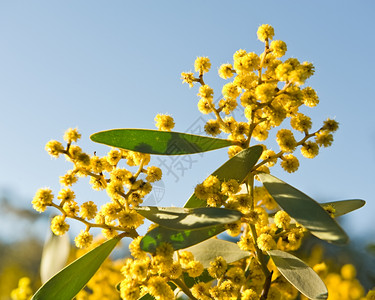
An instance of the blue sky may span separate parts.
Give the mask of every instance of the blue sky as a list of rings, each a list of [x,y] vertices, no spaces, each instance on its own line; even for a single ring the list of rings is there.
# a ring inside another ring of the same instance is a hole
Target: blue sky
[[[375,3],[371,1],[193,1],[0,1],[0,132],[1,136],[0,165],[0,192],[11,193],[16,205],[28,206],[37,188],[49,186],[57,193],[59,189],[58,177],[72,167],[64,159],[52,160],[44,150],[45,143],[51,139],[62,139],[63,132],[70,127],[78,127],[83,136],[79,145],[89,153],[106,154],[107,147],[90,142],[89,135],[97,131],[114,128],[154,128],[154,116],[158,113],[169,113],[174,117],[177,131],[187,131],[203,122],[197,108],[197,90],[181,84],[180,72],[193,70],[193,62],[197,56],[209,56],[213,68],[204,81],[214,88],[217,98],[225,81],[218,77],[217,68],[223,63],[231,62],[233,53],[240,48],[261,53],[263,45],[256,37],[257,26],[267,23],[275,27],[275,38],[285,41],[289,47],[286,57],[295,57],[302,61],[312,61],[316,68],[316,74],[306,83],[317,90],[321,102],[316,108],[303,111],[311,116],[316,129],[328,116],[340,122],[340,130],[336,133],[334,145],[324,150],[314,160],[302,159],[300,170],[294,174],[288,174],[278,168],[273,169],[274,174],[321,202],[355,198],[365,199],[368,205],[344,219],[344,227],[354,236],[374,234],[372,218],[375,207],[372,190],[375,161],[375,131],[373,79],[375,64],[373,57],[375,21],[373,17]],[[178,174],[178,179],[171,174],[164,176],[165,191],[159,204],[165,206],[181,206],[190,195],[194,187],[227,159],[226,149],[192,156],[193,161],[180,161],[187,169],[183,173],[175,166],[173,170]],[[85,180],[76,189],[78,197],[83,201],[93,200],[107,201],[106,193],[92,192]],[[154,157],[154,165],[160,164],[160,158]]]

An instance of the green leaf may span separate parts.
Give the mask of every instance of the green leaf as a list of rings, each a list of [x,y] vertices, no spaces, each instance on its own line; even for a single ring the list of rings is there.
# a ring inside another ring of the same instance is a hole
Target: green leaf
[[[185,250],[190,252],[194,255],[194,259],[202,263],[205,269],[206,268],[210,267],[210,262],[214,260],[216,257],[221,256],[225,259],[227,263],[231,263],[239,260],[246,257],[249,257],[251,253],[248,251],[241,250],[237,244],[232,242],[227,241],[214,238],[215,239],[210,239],[198,244],[185,249]]]
[[[40,270],[41,282],[44,283],[63,268],[66,264],[70,251],[70,243],[68,234],[58,236],[54,234],[50,231],[43,248]]]
[[[177,155],[198,153],[217,149],[234,145],[233,141],[189,134],[177,132],[167,132],[155,130],[139,129],[115,129],[98,132],[91,135],[90,139],[95,142],[123,149],[144,153],[164,155]]]
[[[350,212],[360,208],[365,205],[366,202],[364,200],[356,199],[353,199],[349,200],[345,200],[335,201],[323,203],[318,203],[324,208],[330,205],[334,207],[335,208],[335,212],[334,216],[335,218],[346,214]],[[274,221],[273,216],[274,218],[275,213],[271,213],[270,212],[269,217],[270,215],[269,222],[274,223]],[[291,219],[291,224],[295,223],[295,219]]]
[[[145,206],[143,207],[134,208],[137,212],[146,218],[164,227],[179,230],[194,230],[206,227],[211,227],[216,225],[233,223],[239,220],[242,215],[239,211],[230,209],[211,207],[195,208],[191,209],[187,208],[171,207],[165,207]]]
[[[352,199],[350,200],[345,200],[322,203],[319,204],[323,207],[323,208],[327,206],[331,205],[335,210],[334,216],[337,217],[341,216],[357,209],[360,208],[365,205],[365,201],[364,200],[356,199]]]
[[[247,176],[255,165],[262,153],[263,149],[261,146],[257,145],[246,149],[242,151],[227,161],[215,171],[211,174],[217,177],[220,181],[226,181],[232,179],[234,179],[241,183]],[[203,207],[207,205],[206,201],[199,199],[194,193],[187,201],[184,206],[186,208]]]
[[[87,283],[95,273],[117,244],[121,238],[117,237],[107,241],[79,258],[70,264],[45,283],[33,296],[31,300],[43,300],[47,299],[62,300],[71,300]]]
[[[286,252],[279,250],[269,250],[268,253],[272,259],[277,268],[284,277],[298,290],[304,295],[310,299],[314,300],[318,300],[327,299],[328,295],[328,291],[324,283],[316,273],[300,259]]]
[[[341,244],[348,242],[348,237],[341,227],[337,223],[334,219],[332,219],[326,211],[322,208],[320,204],[305,194],[290,185],[271,175],[263,173],[258,175],[264,186],[274,199],[289,215],[306,228],[314,235],[319,238],[332,243]]]
[[[154,253],[159,245],[165,242],[169,243],[173,246],[174,250],[177,250],[186,248],[201,242],[214,236],[226,230],[225,225],[216,225],[218,226],[207,227],[202,229],[194,230],[176,230],[170,229],[160,226],[157,227],[148,232],[142,239],[140,245],[142,250],[149,252]]]

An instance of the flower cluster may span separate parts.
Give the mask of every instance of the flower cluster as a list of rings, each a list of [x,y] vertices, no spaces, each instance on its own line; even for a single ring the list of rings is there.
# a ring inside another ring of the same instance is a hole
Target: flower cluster
[[[168,282],[173,282],[181,277],[183,272],[194,278],[199,276],[203,273],[204,269],[203,265],[199,262],[195,260],[193,256],[190,252],[184,251],[178,253],[177,259],[173,258],[174,248],[169,244],[165,243],[156,248],[156,252],[149,257],[141,250],[139,244],[141,239],[140,237],[133,240],[129,247],[133,258],[128,258],[121,270],[125,278],[120,285],[120,291],[122,299],[137,299],[147,293],[153,296],[157,299],[169,299],[174,298],[174,292]]]
[[[30,278],[26,277],[23,277],[19,279],[18,286],[16,289],[12,290],[11,295],[10,295],[12,300],[22,300],[31,299],[33,292],[31,286],[31,282]]]
[[[258,248],[264,251],[278,248],[279,250],[292,251],[297,250],[301,244],[305,229],[298,224],[294,223],[292,225],[290,216],[284,211],[279,210],[275,213],[272,224],[269,221],[269,215],[267,211],[278,209],[278,206],[271,196],[264,187],[254,187],[253,197],[234,179],[222,182],[215,176],[211,175],[195,187],[195,195],[199,198],[206,201],[208,206],[217,207],[224,207],[240,211],[243,215],[242,220],[232,224],[227,225],[227,233],[232,236],[235,237],[243,233],[238,243],[240,248],[247,251],[255,251],[253,236],[246,229],[244,232],[242,227],[248,228],[250,224],[255,226],[256,234],[257,238],[256,241]]]
[[[203,81],[203,74],[209,71],[211,65],[207,57],[198,57],[195,62],[195,70],[199,73],[199,77],[195,77],[193,73],[182,73],[182,79],[192,87],[196,83],[200,84],[198,96],[199,97],[198,108],[203,114],[213,113],[216,117],[207,121],[205,128],[207,134],[216,136],[223,132],[229,135],[228,138],[237,142],[237,146],[230,147],[228,152],[231,157],[250,145],[251,140],[264,141],[268,138],[270,130],[280,126],[288,118],[291,129],[279,129],[276,135],[276,140],[279,146],[279,152],[268,149],[264,146],[263,160],[258,166],[260,171],[265,172],[279,160],[282,168],[288,172],[295,172],[299,166],[299,161],[293,153],[299,146],[302,155],[307,158],[313,158],[318,155],[320,148],[331,146],[333,139],[332,133],[338,129],[338,123],[332,119],[327,119],[318,130],[312,131],[312,119],[301,112],[303,106],[314,107],[319,103],[319,99],[314,89],[309,86],[304,86],[307,79],[314,75],[314,65],[309,62],[301,62],[295,58],[282,59],[287,50],[286,43],[280,40],[273,40],[274,30],[269,24],[258,27],[258,39],[265,43],[264,52],[259,55],[242,49],[235,52],[233,56],[233,64],[222,64],[218,71],[220,77],[233,80],[224,85],[221,92],[223,98],[214,104],[214,90]],[[241,105],[247,122],[237,120],[230,114]],[[296,133],[300,135],[300,139],[296,137]]]
[[[120,232],[125,232],[127,236],[138,237],[136,230],[143,222],[143,217],[133,209],[143,202],[144,197],[152,191],[152,183],[161,179],[162,173],[160,168],[153,166],[146,167],[150,161],[150,155],[119,149],[111,149],[106,156],[101,157],[85,153],[76,143],[81,136],[76,129],[69,129],[64,133],[65,146],[60,142],[53,140],[46,144],[46,151],[53,157],[65,156],[67,160],[73,163],[73,168],[64,175],[60,177],[61,189],[55,198],[51,189],[43,188],[37,191],[32,201],[33,208],[42,213],[49,206],[55,207],[61,214],[54,217],[51,222],[51,229],[55,235],[64,235],[69,229],[68,218],[79,221],[85,225],[85,229],[76,236],[75,243],[77,247],[82,248],[89,246],[94,239],[89,229],[96,227],[101,228],[104,236],[109,239],[115,236]],[[92,188],[96,190],[105,190],[111,200],[98,208],[92,200],[79,204],[72,187],[80,177],[89,177]],[[126,161],[127,169],[121,165],[122,161]],[[136,167],[136,171],[132,172],[130,167]],[[161,122],[162,126],[166,126],[163,122]]]
[[[75,129],[68,129],[64,135],[65,145],[53,139],[46,144],[46,151],[53,157],[64,156],[74,167],[60,178],[61,188],[56,197],[50,188],[42,188],[37,191],[32,202],[34,209],[42,213],[49,207],[55,207],[60,213],[51,220],[51,230],[57,235],[64,235],[69,229],[68,218],[81,222],[85,227],[75,238],[76,247],[88,250],[96,243],[90,229],[100,227],[106,239],[119,235],[133,238],[129,246],[131,256],[120,262],[107,260],[96,275],[91,279],[86,288],[77,295],[76,299],[137,299],[151,296],[157,299],[174,299],[180,290],[191,299],[239,299],[243,300],[268,299],[295,299],[299,296],[298,292],[280,273],[271,260],[265,261],[265,254],[271,250],[295,251],[300,248],[306,229],[299,224],[280,208],[264,187],[255,186],[254,181],[260,173],[267,173],[278,162],[286,172],[296,172],[300,163],[294,153],[298,147],[305,158],[313,158],[317,156],[321,147],[329,147],[333,141],[333,134],[338,128],[338,122],[328,118],[319,129],[313,130],[312,119],[303,113],[303,107],[315,107],[320,101],[314,89],[304,84],[315,73],[313,64],[293,58],[282,59],[288,49],[285,42],[273,39],[275,34],[272,26],[266,24],[259,27],[257,34],[259,40],[266,45],[261,55],[241,49],[233,54],[233,63],[222,64],[218,70],[219,76],[228,81],[221,90],[222,98],[214,103],[214,90],[204,82],[204,75],[211,70],[211,63],[208,57],[199,57],[195,60],[194,67],[196,73],[182,73],[181,78],[191,87],[199,83],[198,98],[198,110],[204,114],[214,114],[214,118],[208,120],[204,128],[208,135],[217,136],[224,133],[234,146],[229,147],[228,156],[232,157],[250,146],[253,140],[262,142],[268,139],[271,130],[278,128],[275,134],[279,150],[274,150],[262,145],[263,149],[260,159],[242,183],[234,179],[222,180],[212,174],[195,187],[195,196],[203,201],[210,207],[223,207],[241,212],[241,218],[236,222],[226,225],[227,233],[237,241],[238,248],[250,254],[234,262],[219,256],[215,257],[207,267],[197,260],[191,252],[184,250],[175,251],[170,243],[160,243],[153,254],[142,251],[141,239],[136,229],[143,223],[143,217],[134,210],[152,190],[152,183],[161,179],[162,169],[149,165],[151,155],[120,149],[112,149],[103,157],[86,153],[76,144],[82,135]],[[324,277],[328,286],[342,284],[343,288],[355,295],[355,299],[363,298],[363,289],[355,279],[355,271],[350,265],[342,267],[341,276],[327,275],[324,265],[316,265],[313,269]],[[110,201],[98,207],[93,201],[82,202],[78,201],[72,187],[81,177],[89,177],[93,190],[106,190]],[[155,118],[156,127],[162,131],[171,131],[175,124],[172,116],[159,114]],[[244,118],[235,120],[234,111],[241,108]],[[326,211],[334,218],[335,209],[327,205]],[[150,230],[158,226],[152,223]],[[341,293],[337,299],[345,299]]]
[[[266,45],[261,55],[241,49],[234,53],[232,64],[227,63],[220,66],[218,71],[220,78],[232,80],[223,86],[221,93],[223,98],[214,104],[214,90],[203,81],[203,74],[209,71],[211,65],[207,57],[198,57],[195,62],[195,69],[198,73],[198,78],[192,73],[182,73],[182,79],[190,85],[199,84],[198,100],[198,109],[204,114],[214,113],[215,118],[208,120],[205,126],[206,133],[213,136],[224,133],[237,144],[228,149],[229,158],[250,146],[252,139],[263,142],[268,139],[271,129],[279,127],[289,118],[289,128],[279,128],[276,133],[276,141],[280,149],[272,150],[262,144],[263,150],[260,161],[252,170],[253,176],[260,172],[267,172],[279,161],[282,168],[288,172],[295,172],[299,167],[299,159],[293,154],[299,146],[302,155],[307,158],[313,158],[318,155],[320,147],[327,147],[332,144],[334,132],[338,129],[338,122],[328,118],[318,130],[312,131],[312,119],[301,112],[303,106],[314,107],[320,102],[314,89],[304,85],[307,79],[314,74],[314,66],[308,62],[301,62],[295,58],[282,59],[288,49],[286,43],[280,40],[273,40],[274,28],[266,23],[258,28],[258,39]],[[228,225],[228,233],[233,236],[242,235],[238,243],[242,249],[256,251],[256,247],[263,251],[277,248],[282,250],[291,251],[299,248],[305,231],[299,224],[291,223],[291,219],[285,211],[278,211],[274,217],[274,223],[269,223],[269,211],[279,210],[276,203],[263,187],[249,187],[240,191],[240,182],[233,180],[222,182],[216,177],[211,175],[195,187],[195,196],[206,201],[208,206],[224,207],[241,211],[245,217],[235,224]],[[235,120],[233,112],[241,105],[246,122]],[[249,228],[250,223],[254,228],[253,233]]]
[[[204,74],[209,71],[211,65],[207,57],[198,57],[195,62],[195,70],[198,76],[193,73],[182,73],[182,79],[192,87],[199,83],[198,100],[198,108],[201,113],[216,116],[207,121],[204,128],[208,135],[217,136],[223,133],[236,144],[227,150],[230,158],[249,146],[253,140],[262,142],[268,139],[271,130],[276,129],[276,140],[279,149],[269,149],[262,143],[263,152],[258,163],[248,177],[257,179],[257,174],[263,172],[270,173],[269,169],[279,161],[282,168],[289,173],[295,172],[299,167],[299,160],[293,153],[299,148],[303,156],[310,159],[317,156],[321,147],[331,146],[334,132],[338,129],[338,122],[328,118],[317,130],[313,130],[312,119],[303,113],[303,107],[315,107],[320,101],[313,87],[305,86],[306,81],[315,73],[313,63],[301,62],[295,58],[282,59],[288,49],[286,43],[280,40],[274,40],[274,28],[266,23],[258,28],[258,39],[266,45],[261,55],[241,49],[234,53],[232,64],[228,63],[221,65],[218,70],[219,76],[228,81],[221,90],[221,99],[215,104],[214,99],[214,90],[204,82]],[[251,180],[242,186],[235,180],[221,181],[215,176],[211,175],[195,187],[195,195],[206,202],[208,206],[223,207],[240,211],[244,215],[239,222],[227,225],[227,233],[234,237],[239,237],[237,244],[243,250],[249,251],[260,260],[263,252],[274,249],[294,251],[300,247],[306,230],[299,224],[292,220],[288,214],[280,209],[264,187],[256,187]],[[217,270],[213,267],[208,270],[211,276],[219,279],[217,286],[211,287],[202,283],[193,287],[192,291],[197,299],[219,299],[240,297],[239,290],[231,283],[227,283],[225,274],[226,263],[220,257],[213,264],[219,266]],[[241,285],[241,299],[259,299],[267,272],[261,262],[259,266],[254,259],[251,265],[238,270],[249,270],[261,279],[251,278],[252,286]],[[295,299],[298,293],[282,276],[274,280],[268,292],[268,299]],[[243,111],[244,120],[235,118],[234,110]]]

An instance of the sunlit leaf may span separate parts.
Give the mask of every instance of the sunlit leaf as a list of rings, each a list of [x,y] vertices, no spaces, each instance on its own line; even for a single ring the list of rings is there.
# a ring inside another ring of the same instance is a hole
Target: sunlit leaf
[[[70,243],[68,234],[58,236],[49,231],[49,235],[45,242],[42,254],[40,270],[41,282],[44,283],[63,268],[66,265],[70,250]]]
[[[159,226],[153,229],[146,234],[142,239],[140,243],[142,250],[154,253],[159,245],[165,242],[171,244],[175,250],[183,249],[199,243],[216,235],[222,232],[226,229],[224,225],[216,225],[218,226],[207,227],[202,229],[192,230],[175,230]]]
[[[234,145],[233,141],[189,134],[177,132],[168,132],[155,130],[141,129],[115,129],[98,132],[91,135],[90,139],[95,142],[123,149],[144,153],[166,155],[177,155],[198,153],[217,149]]]
[[[348,237],[341,227],[337,223],[335,220],[330,217],[328,213],[324,210],[320,204],[305,194],[290,185],[271,175],[263,173],[258,175],[264,186],[277,203],[293,218],[299,223],[301,224],[317,237],[330,242],[338,244],[342,244],[348,242]]]
[[[286,252],[279,250],[270,250],[268,252],[277,268],[284,277],[298,290],[304,295],[310,299],[315,300],[320,300],[327,299],[328,295],[328,291],[324,283],[318,275],[308,266],[304,262],[298,258]]]
[[[344,200],[321,203],[318,203],[324,208],[331,206],[335,209],[334,217],[338,217],[344,215],[357,209],[360,208],[365,205],[365,201],[364,200],[356,199],[352,199],[350,200]],[[270,223],[274,223],[274,217],[275,213],[270,213],[269,216],[269,221]],[[292,217],[291,222],[292,225],[296,222]]]
[[[190,252],[194,255],[194,259],[202,263],[205,268],[207,268],[210,266],[210,262],[219,256],[223,257],[227,263],[231,263],[239,260],[246,257],[250,256],[250,252],[248,251],[241,250],[237,244],[232,242],[227,241],[214,238],[198,244],[185,249],[185,250]]]
[[[227,161],[215,171],[211,174],[217,177],[219,180],[224,181],[234,179],[241,183],[247,176],[255,165],[262,153],[263,149],[261,146],[257,145],[246,149],[242,151]],[[193,194],[184,205],[185,208],[203,207],[207,205],[206,201],[199,199],[193,192]]]
[[[364,200],[356,199],[351,199],[351,200],[331,201],[333,202],[320,203],[320,204],[323,208],[327,206],[331,205],[335,210],[334,216],[337,217],[341,216],[357,209],[360,208],[365,205],[365,201]]]
[[[32,298],[32,300],[43,300],[47,299],[60,300],[70,300],[83,288],[116,246],[120,239],[116,237],[93,249],[70,264],[54,276],[49,280],[36,292]]]
[[[229,224],[238,221],[242,215],[239,211],[230,209],[211,207],[194,208],[164,207],[147,206],[135,208],[138,213],[150,220],[164,227],[180,230],[194,230],[206,227],[209,227],[221,224]]]

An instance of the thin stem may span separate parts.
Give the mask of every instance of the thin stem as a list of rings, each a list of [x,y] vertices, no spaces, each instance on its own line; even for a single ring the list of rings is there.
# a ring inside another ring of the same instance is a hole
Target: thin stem
[[[249,194],[251,201],[250,199],[251,207],[251,211],[253,211],[255,207],[254,190],[254,176],[249,175],[251,176],[248,177],[247,184],[248,194]]]
[[[121,192],[119,192],[119,196],[120,195],[124,198],[125,206],[125,211],[129,211],[130,209],[129,203],[128,202],[128,198],[131,192],[132,192],[131,188],[126,194]]]
[[[220,286],[224,279],[224,274],[219,277],[221,278],[218,278],[217,285],[218,286]]]
[[[252,238],[253,236],[253,241],[256,252],[257,257],[262,269],[262,270],[266,277],[271,273],[268,269],[264,259],[264,255],[260,249],[258,248],[257,241],[257,234],[256,229],[254,224],[249,224],[251,232]],[[251,206],[251,210],[254,210],[255,206],[254,191],[254,175],[250,174],[247,181],[247,185],[248,193],[250,197]]]
[[[126,192],[128,193],[118,193],[124,198],[125,206],[125,210],[128,211],[130,210],[129,201],[128,203],[128,198],[133,191],[131,188]],[[145,161],[146,160],[142,159],[138,170],[137,171],[133,176],[133,178],[134,182],[135,182],[140,174],[144,169],[143,168]]]
[[[251,113],[251,121],[249,123],[249,129],[248,136],[245,142],[245,146],[247,149],[250,145],[250,143],[253,132],[255,128],[259,123],[253,123],[253,121],[255,112],[254,109]]]
[[[219,124],[229,131],[230,131],[230,128],[225,123],[222,119],[219,113],[221,111],[217,109],[216,109],[213,104],[208,101],[207,102],[208,104],[215,115]],[[200,74],[198,79],[197,80],[202,86],[206,84],[205,83],[203,79],[203,74]]]
[[[138,171],[132,176],[136,179],[142,171],[143,170],[144,162],[145,164],[145,160],[144,157],[141,161],[141,163],[140,163]]]
[[[286,90],[292,83],[293,82],[288,82],[290,81],[286,82],[282,89],[277,92],[274,97],[275,97],[286,92]]]
[[[126,199],[125,200],[125,207],[121,204],[119,200],[115,198],[112,198],[112,199],[121,209],[122,210],[126,212],[129,210],[129,207],[128,207]],[[119,193],[122,197],[123,197],[123,193]]]
[[[181,279],[172,279],[174,280],[170,280],[174,283],[187,295],[190,299],[197,300],[197,298],[195,298],[192,294],[190,290],[186,285]]]
[[[135,238],[139,236],[139,234],[134,229],[130,229],[123,227],[119,226],[115,226],[104,224],[98,224],[89,222],[82,218],[77,216],[73,216],[67,215],[63,208],[59,206],[54,203],[53,202],[50,206],[57,208],[58,210],[66,216],[70,218],[81,222],[87,226],[92,227],[107,229],[112,229],[120,231],[123,231],[126,236]]]
[[[261,266],[261,268],[266,277],[268,276],[270,272],[268,269],[264,258],[265,256],[262,251],[258,248],[257,241],[257,235],[255,225],[251,224],[250,223],[251,234],[252,232],[253,241],[256,251],[257,257]]]
[[[221,126],[225,128],[227,131],[232,132],[230,128],[223,120],[220,115],[220,113],[222,110],[222,108],[216,109],[214,105],[209,101],[207,101],[208,105],[215,115],[217,120]],[[241,143],[240,142],[236,143],[238,146],[245,147],[245,148],[249,146],[251,134],[248,137],[248,138],[245,143],[245,146]],[[200,73],[199,78],[200,79],[196,78],[196,81],[200,83],[201,85],[205,85],[205,83],[203,79],[203,74],[201,74]]]
[[[269,290],[271,286],[271,283],[273,271],[272,271],[266,278],[263,288],[262,293],[260,299],[261,300],[266,300],[268,295]]]
[[[202,86],[206,84],[205,83],[203,79],[203,73],[200,73],[198,80],[198,81]]]
[[[249,269],[251,265],[251,261],[252,262],[254,257],[252,257],[254,256],[250,257],[249,261],[244,271],[246,273]]]
[[[262,161],[253,167],[253,170],[257,170],[256,169],[270,161],[274,160],[276,158],[282,158],[282,156],[287,152],[281,151],[274,155],[273,155],[266,159]],[[305,137],[303,138],[298,142],[297,141],[296,147],[303,145],[308,139],[314,136],[316,136],[314,135],[323,129],[321,127],[320,129],[310,134],[307,132],[305,132]]]
[[[260,63],[258,70],[258,82],[259,84],[262,83],[262,78],[261,80],[262,75],[262,71],[264,60],[265,62],[266,55],[270,52],[269,45],[269,41],[270,40],[266,39],[265,44],[265,49],[263,53],[263,56]]]

